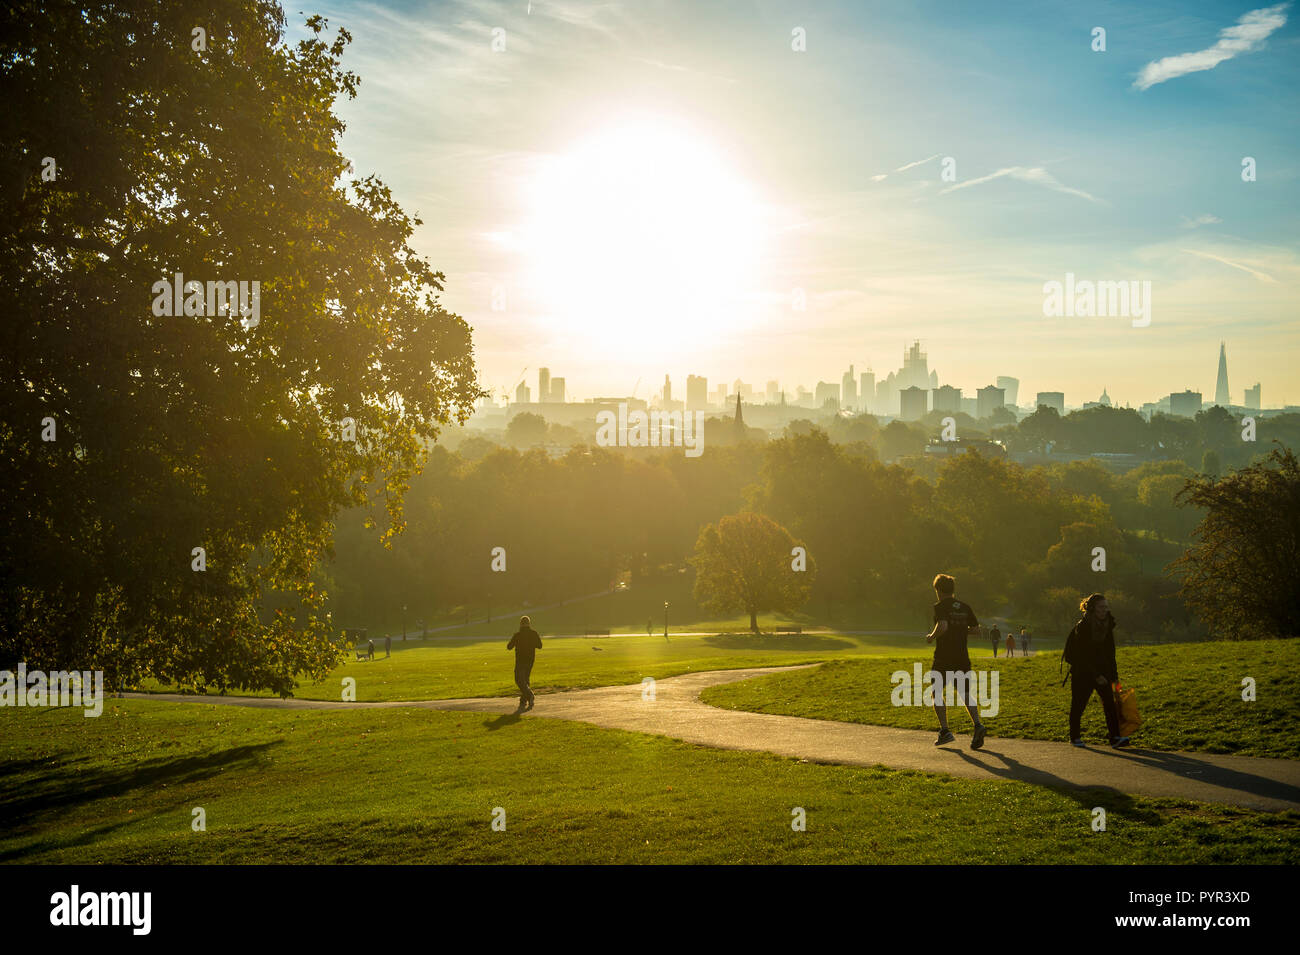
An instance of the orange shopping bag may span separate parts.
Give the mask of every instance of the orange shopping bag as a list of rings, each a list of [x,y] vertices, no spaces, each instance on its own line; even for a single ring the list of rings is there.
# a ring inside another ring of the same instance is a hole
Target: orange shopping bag
[[[1119,731],[1121,736],[1130,736],[1140,727],[1142,720],[1138,710],[1135,691],[1130,687],[1123,687],[1118,681],[1114,686],[1115,698],[1119,724]]]

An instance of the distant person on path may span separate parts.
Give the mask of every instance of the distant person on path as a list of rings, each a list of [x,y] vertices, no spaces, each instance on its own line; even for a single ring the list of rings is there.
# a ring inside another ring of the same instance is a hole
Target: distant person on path
[[[1020,629],[1020,640],[1022,656],[1028,656],[1029,637],[1026,628],[1022,626]]]
[[[1065,662],[1069,664],[1072,696],[1069,716],[1071,744],[1084,747],[1081,735],[1081,717],[1094,691],[1101,697],[1111,745],[1116,748],[1128,745],[1130,739],[1119,735],[1118,711],[1112,687],[1118,680],[1114,634],[1116,623],[1104,594],[1094,593],[1079,603],[1082,616],[1068,636],[1063,656]]]
[[[653,618],[648,618],[647,625],[647,636],[649,637],[653,635],[654,627],[654,623]]]
[[[978,632],[979,624],[972,608],[955,597],[955,582],[953,577],[940,573],[934,578],[933,585],[937,600],[933,610],[934,626],[926,638],[926,643],[935,642],[935,650],[932,668],[944,677],[943,687],[936,687],[937,693],[934,706],[941,729],[935,746],[952,742],[955,738],[948,726],[944,691],[949,684],[951,674],[970,674],[972,670],[967,643],[968,634],[972,631]],[[964,683],[966,700],[965,704],[974,725],[971,748],[977,750],[982,747],[987,730],[980,719],[974,697],[973,680],[965,679]]]
[[[515,673],[515,681],[521,693],[518,711],[534,708],[535,696],[530,687],[530,674],[535,661],[535,653],[542,645],[540,637],[531,627],[531,621],[527,615],[520,618],[519,631],[513,635],[506,648],[516,652]]]
[[[391,657],[391,635],[385,637],[385,646],[386,658]]]
[[[993,654],[996,659],[997,656],[998,649],[1001,641],[1001,633],[996,623],[992,628],[990,633],[993,649]]]
[[[374,659],[375,649],[375,645],[372,639],[368,639],[367,643],[368,645],[367,653],[367,657],[370,661]]]
[[[1006,642],[1007,657],[1013,657],[1015,653],[1015,641],[1014,634],[1010,630],[1007,634],[1005,644]]]

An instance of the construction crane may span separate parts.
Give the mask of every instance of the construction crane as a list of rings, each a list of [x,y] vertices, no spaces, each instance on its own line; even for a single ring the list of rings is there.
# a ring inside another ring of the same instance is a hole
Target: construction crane
[[[526,366],[520,373],[514,386],[506,392],[504,396],[507,403],[513,402],[513,397],[520,383],[523,381],[528,369]]]

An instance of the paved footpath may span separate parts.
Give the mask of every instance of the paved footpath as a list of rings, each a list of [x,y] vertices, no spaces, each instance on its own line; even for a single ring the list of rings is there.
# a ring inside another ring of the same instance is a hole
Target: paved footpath
[[[814,762],[918,770],[980,780],[1016,780],[1054,788],[1099,787],[1136,795],[1205,801],[1271,811],[1300,809],[1300,760],[1149,751],[1136,746],[1120,751],[1096,742],[1081,750],[1066,743],[989,737],[980,751],[969,750],[969,721],[963,710],[950,713],[958,741],[943,748],[932,745],[937,731],[912,730],[721,709],[700,702],[699,694],[708,687],[798,667],[776,667],[702,672],[657,680],[653,700],[644,699],[641,683],[538,695],[535,709],[518,718],[553,718],[580,721],[603,727],[649,733],[716,748],[767,752]],[[515,714],[516,697],[362,703],[162,694],[126,694],[131,698],[282,709],[366,709],[409,707],[505,714]]]

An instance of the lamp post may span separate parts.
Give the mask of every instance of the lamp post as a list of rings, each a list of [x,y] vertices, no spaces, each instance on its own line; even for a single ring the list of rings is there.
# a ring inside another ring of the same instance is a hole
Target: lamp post
[[[407,610],[407,606],[403,604],[402,611],[402,626],[403,634],[402,638],[405,643],[407,637],[406,618]]]
[[[664,601],[664,632],[665,640],[668,641],[668,617],[669,601]]]

